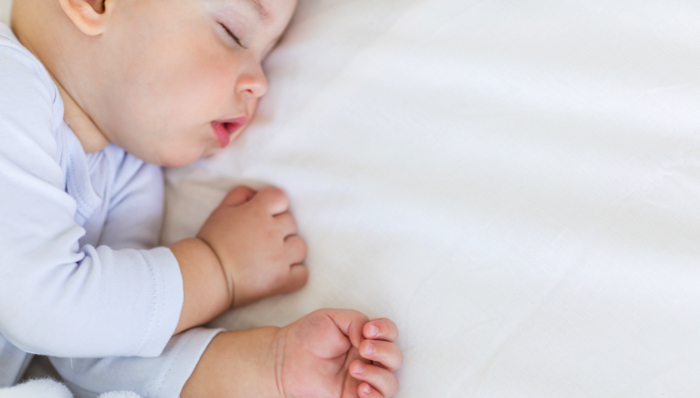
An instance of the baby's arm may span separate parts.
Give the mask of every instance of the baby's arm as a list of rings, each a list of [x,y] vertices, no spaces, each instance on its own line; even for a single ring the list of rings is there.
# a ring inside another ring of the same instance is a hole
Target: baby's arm
[[[188,330],[173,337],[161,355],[156,358],[124,358],[84,359],[51,358],[53,363],[62,375],[74,387],[98,394],[113,390],[132,390],[149,397],[173,397],[178,395],[197,364],[203,352],[218,331],[199,328]],[[187,239],[172,246],[183,275],[184,295],[184,306],[181,312],[179,330],[207,321],[230,307],[232,299],[218,258],[207,243],[199,239]],[[297,254],[297,258],[280,264],[263,256],[277,252],[280,244],[296,228],[288,229],[284,233],[277,231],[273,217],[261,216],[262,220],[220,217],[221,207],[234,206],[262,199],[269,194],[279,194],[279,199],[285,199],[284,194],[276,190],[261,191],[258,195],[246,188],[239,188],[233,191],[205,225],[221,238],[233,233],[247,233],[246,237],[228,237],[236,242],[229,249],[240,249],[239,255],[244,254],[248,260],[243,264],[252,264],[262,274],[264,282],[268,267],[277,265],[288,273],[291,265],[303,260],[303,252]],[[150,239],[134,239],[123,233],[138,228],[138,232],[144,237],[157,236],[157,227],[161,223],[145,220],[151,215],[143,212],[144,204],[150,202],[162,203],[162,198],[144,198],[145,194],[159,196],[149,189],[155,179],[139,178],[140,172],[129,180],[128,187],[117,190],[119,194],[113,200],[115,206],[110,212],[111,217],[103,232],[101,244],[119,247],[146,247],[154,242]],[[220,221],[224,229],[237,227],[238,231],[217,232],[216,228],[211,228],[214,221]],[[232,301],[237,304],[251,295],[250,289],[241,288],[237,291],[245,296]],[[259,227],[269,227],[270,237],[260,237]],[[251,206],[237,211],[248,217],[255,207]],[[295,269],[305,272],[305,267],[294,265]],[[147,225],[154,230],[149,233],[143,230]],[[237,275],[236,281],[246,280]],[[257,250],[254,244],[263,244]]]
[[[196,238],[186,239],[169,246],[181,266],[184,289],[184,302],[179,322],[175,333],[208,322],[231,307],[239,307],[268,296],[297,290],[305,284],[308,274],[306,267],[301,264],[306,254],[306,246],[303,240],[296,235],[297,227],[295,220],[288,212],[289,203],[286,195],[280,189],[268,188],[256,193],[245,187],[238,187],[230,192],[201,228]]]
[[[399,334],[393,322],[387,319],[370,320],[359,312],[348,310],[326,309],[317,311],[282,329],[273,327],[227,332],[218,335],[210,344],[182,392],[181,397],[223,396],[236,398],[253,397],[296,397],[319,396],[337,398],[389,398],[398,391],[398,381],[392,372],[397,370],[402,362],[402,354],[395,342]]]

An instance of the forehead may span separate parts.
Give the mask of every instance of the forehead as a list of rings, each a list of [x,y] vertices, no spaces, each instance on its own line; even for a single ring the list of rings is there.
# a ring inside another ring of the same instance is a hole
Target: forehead
[[[233,9],[243,11],[251,17],[267,24],[272,24],[276,22],[288,22],[296,7],[297,0],[204,0],[216,9],[226,10],[227,9]]]

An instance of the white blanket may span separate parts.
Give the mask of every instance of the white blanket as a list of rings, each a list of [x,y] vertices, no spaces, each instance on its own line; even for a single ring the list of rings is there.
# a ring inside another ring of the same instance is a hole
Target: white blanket
[[[700,72],[700,2],[686,0],[648,1],[626,0],[303,0],[287,37],[266,63],[271,88],[253,125],[235,146],[218,157],[169,173],[165,243],[193,234],[229,188],[239,184],[280,186],[289,193],[302,234],[309,242],[310,283],[302,291],[231,312],[214,324],[231,328],[286,324],[319,307],[349,307],[397,321],[406,362],[400,373],[400,398],[449,397],[691,397],[700,391]]]

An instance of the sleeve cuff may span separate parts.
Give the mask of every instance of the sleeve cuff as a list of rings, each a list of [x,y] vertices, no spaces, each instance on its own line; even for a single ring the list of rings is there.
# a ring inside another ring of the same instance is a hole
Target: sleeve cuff
[[[213,338],[224,329],[195,328],[172,337],[161,355],[156,358],[141,358],[135,357],[125,358],[83,359],[51,358],[52,363],[63,377],[66,384],[77,398],[95,398],[103,393],[111,391],[131,391],[148,398],[168,398],[179,397],[184,386],[191,376],[201,357]]]
[[[224,329],[215,329],[195,328],[182,333],[172,338],[170,342],[165,349],[163,356],[164,360],[158,379],[145,391],[143,391],[143,395],[147,397],[158,398],[166,398],[179,397],[184,386],[192,374],[201,357],[213,338]]]
[[[178,262],[170,249],[163,247],[141,251],[150,268],[153,277],[154,291],[153,312],[147,332],[143,339],[137,347],[129,356],[150,357],[159,357],[171,339],[179,321],[184,300],[183,280]]]

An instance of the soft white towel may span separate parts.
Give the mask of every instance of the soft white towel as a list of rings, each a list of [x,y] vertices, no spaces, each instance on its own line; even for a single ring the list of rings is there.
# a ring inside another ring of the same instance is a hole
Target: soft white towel
[[[56,381],[49,379],[42,379],[38,380],[34,380],[10,388],[0,389],[0,398],[73,398],[72,394],[66,386]],[[103,394],[98,398],[140,398],[140,396],[132,392],[112,392]]]
[[[67,387],[60,383],[50,379],[43,379],[39,380],[35,380],[9,388],[3,389],[0,390],[0,398],[33,398],[37,397],[50,398],[73,398],[73,396]]]

